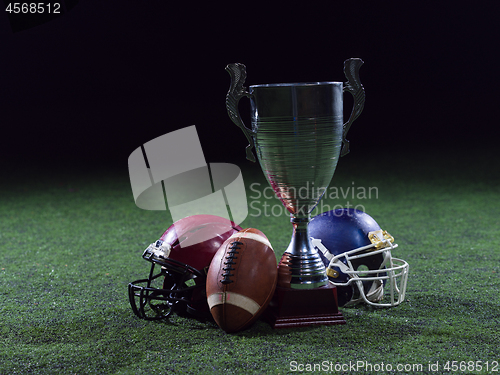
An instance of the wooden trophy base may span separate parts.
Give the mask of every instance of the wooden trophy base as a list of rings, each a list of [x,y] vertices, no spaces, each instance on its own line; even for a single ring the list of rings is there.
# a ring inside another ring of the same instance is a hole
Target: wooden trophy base
[[[294,289],[281,287],[277,286],[273,297],[263,317],[274,329],[281,328],[288,328],[315,325],[324,325],[345,324],[346,322],[343,317],[342,313],[338,311],[337,296],[336,287],[330,284],[322,287],[311,289]]]

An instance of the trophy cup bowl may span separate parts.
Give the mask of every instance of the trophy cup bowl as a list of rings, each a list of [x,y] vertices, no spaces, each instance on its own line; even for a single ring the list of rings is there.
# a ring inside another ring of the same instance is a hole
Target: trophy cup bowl
[[[265,84],[250,86],[248,91],[243,87],[246,77],[246,67],[242,64],[229,64],[226,68],[231,77],[231,84],[226,99],[226,107],[230,118],[245,134],[249,142],[246,150],[248,159],[255,162],[252,150],[254,146],[261,167],[267,180],[278,198],[290,213],[293,233],[289,246],[285,251],[278,266],[278,287],[294,289],[315,289],[329,286],[325,267],[317,251],[311,243],[308,233],[308,225],[311,213],[322,197],[331,181],[340,156],[349,153],[349,142],[345,139],[351,123],[361,114],[364,103],[364,90],[359,80],[359,68],[364,62],[360,59],[349,59],[344,62],[344,72],[348,81],[345,85],[341,82],[320,82]],[[238,102],[244,95],[250,99],[252,129],[246,128],[239,113]],[[343,91],[349,91],[354,97],[354,106],[349,121],[343,122]]]
[[[343,108],[341,99],[343,86],[340,82],[315,82],[309,83],[260,85],[250,86],[250,96],[253,136],[257,157],[268,181],[278,198],[290,213],[293,230],[292,239],[279,264],[278,286],[306,289],[323,286],[328,283],[324,265],[316,250],[311,246],[307,230],[310,214],[321,198],[333,176],[341,150],[343,127]]]

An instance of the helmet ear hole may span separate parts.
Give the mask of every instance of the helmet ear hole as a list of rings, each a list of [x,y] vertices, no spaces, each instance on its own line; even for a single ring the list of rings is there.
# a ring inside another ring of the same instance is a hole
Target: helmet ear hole
[[[367,277],[368,275],[369,268],[368,266],[364,264],[361,264],[357,267],[356,271],[357,271],[359,276],[362,277]]]

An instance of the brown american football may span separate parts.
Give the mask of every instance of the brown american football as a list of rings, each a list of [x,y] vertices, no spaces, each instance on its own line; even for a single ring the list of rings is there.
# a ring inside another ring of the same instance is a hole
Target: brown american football
[[[259,229],[248,228],[234,234],[225,241],[212,260],[208,271],[206,284],[208,305],[215,322],[225,331],[229,333],[240,331],[247,328],[264,312],[270,301],[275,290],[277,279],[277,264],[275,254],[269,240]]]

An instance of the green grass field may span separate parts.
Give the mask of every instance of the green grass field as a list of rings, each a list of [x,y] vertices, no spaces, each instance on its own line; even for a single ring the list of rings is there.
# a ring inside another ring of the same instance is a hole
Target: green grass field
[[[383,155],[357,156],[353,154],[341,159],[332,187],[373,187],[371,199],[351,196],[325,200],[323,205],[360,205],[394,236],[399,246],[392,254],[409,262],[410,268],[406,301],[396,308],[376,309],[361,306],[342,310],[347,325],[274,330],[261,320],[245,332],[226,334],[213,323],[174,316],[169,322],[144,322],[134,316],[128,302],[127,283],[146,276],[150,265],[140,257],[145,247],[158,238],[172,222],[166,211],[144,211],[135,206],[130,187],[126,162],[119,170],[67,168],[30,170],[3,165],[0,204],[0,374],[203,374],[207,373],[251,374],[324,373],[408,373],[429,374],[500,373],[500,173],[495,155],[439,156]],[[257,227],[267,235],[280,258],[290,239],[291,227],[287,216],[260,215],[252,208],[242,227]],[[246,168],[243,175],[247,186],[258,181],[263,190],[267,186],[258,168]],[[261,204],[278,205],[278,201],[272,198]],[[249,203],[256,194],[249,190]]]

